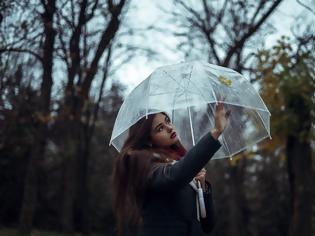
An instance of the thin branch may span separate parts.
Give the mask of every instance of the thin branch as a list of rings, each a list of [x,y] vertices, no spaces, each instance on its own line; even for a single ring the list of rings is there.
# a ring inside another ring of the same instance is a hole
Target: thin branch
[[[100,89],[97,102],[93,114],[92,123],[89,134],[87,135],[90,137],[92,137],[97,119],[100,105],[103,95],[103,93],[105,82],[108,76],[110,61],[112,53],[112,44],[108,47],[108,51],[107,56],[105,62],[105,67],[103,73],[102,81],[101,82]]]
[[[91,13],[87,16],[86,17],[87,22],[88,21],[93,18],[94,14],[98,4],[99,0],[95,0],[94,4],[91,10]]]
[[[298,4],[299,4],[308,10],[313,14],[315,15],[315,11],[311,8],[305,4],[300,1],[301,0],[296,0]]]
[[[221,23],[225,13],[225,9],[227,9],[227,6],[228,0],[225,0],[225,1],[222,8],[221,7],[221,11],[219,13],[217,19],[216,17],[216,22],[214,24],[215,27],[219,24]]]
[[[251,22],[255,22],[256,18],[258,14],[262,8],[262,7],[265,2],[266,1],[263,1],[261,0],[259,4],[256,9],[255,13],[254,13],[252,18],[251,21]]]
[[[38,54],[28,49],[16,48],[0,48],[0,55],[1,53],[10,52],[25,53],[27,53],[33,56],[37,59],[42,63],[44,63],[43,60],[43,58]]]
[[[100,59],[103,54],[104,50],[109,46],[112,40],[115,36],[119,28],[120,24],[120,22],[119,17],[121,13],[126,0],[121,0],[119,4],[114,6],[113,5],[111,10],[112,14],[112,17],[107,27],[103,32],[93,59],[89,67],[85,78],[82,86],[83,88],[83,92],[84,92],[83,96],[87,97],[88,95],[88,91],[91,85],[93,79],[97,71],[98,64]],[[109,0],[108,2],[112,4],[113,3]]]
[[[69,27],[73,29],[75,28],[74,23],[75,22],[70,21],[67,17],[62,14],[62,11],[58,11],[56,15],[57,15],[58,21],[58,22],[62,21],[60,20],[63,19]]]
[[[199,13],[195,11],[195,10],[188,6],[182,1],[178,1],[179,4],[188,12],[192,14],[192,16],[196,18],[198,20],[196,21],[195,21],[199,26],[198,21],[200,22],[200,25],[202,25],[204,21],[205,20],[201,18]],[[187,17],[188,19],[192,19],[192,17]]]
[[[268,10],[260,19],[257,23],[250,28],[249,29],[241,38],[240,40],[235,41],[234,45],[230,49],[223,63],[223,66],[228,66],[233,55],[236,51],[239,48],[243,47],[245,43],[245,41],[253,35],[266,20],[280,3],[282,2],[282,0],[278,0],[273,3],[273,4]]]

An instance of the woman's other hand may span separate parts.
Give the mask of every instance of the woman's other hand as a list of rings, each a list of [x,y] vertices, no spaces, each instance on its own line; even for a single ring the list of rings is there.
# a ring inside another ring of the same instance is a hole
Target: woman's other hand
[[[200,181],[202,189],[205,191],[206,189],[205,181],[206,173],[206,169],[204,168],[196,175],[195,179],[196,181]]]

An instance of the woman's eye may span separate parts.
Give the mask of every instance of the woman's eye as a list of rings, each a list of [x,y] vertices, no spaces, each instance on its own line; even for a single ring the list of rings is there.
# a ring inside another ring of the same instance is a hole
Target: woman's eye
[[[161,132],[163,130],[163,126],[161,126],[158,128],[158,132]]]

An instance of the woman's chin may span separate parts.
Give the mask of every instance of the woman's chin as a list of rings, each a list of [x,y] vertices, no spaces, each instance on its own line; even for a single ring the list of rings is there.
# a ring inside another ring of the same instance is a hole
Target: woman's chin
[[[171,145],[177,144],[179,141],[178,137],[174,137],[176,138],[172,139],[172,144]]]

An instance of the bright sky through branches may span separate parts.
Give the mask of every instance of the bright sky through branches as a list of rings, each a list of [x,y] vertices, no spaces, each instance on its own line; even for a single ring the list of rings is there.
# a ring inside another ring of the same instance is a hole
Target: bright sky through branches
[[[154,59],[150,60],[144,55],[137,56],[119,68],[114,78],[109,78],[111,79],[118,80],[127,87],[126,94],[149,75],[152,71],[158,67],[164,65],[177,63],[184,60],[183,53],[179,52],[175,53],[169,49],[175,48],[179,40],[173,36],[161,36],[161,33],[154,35],[155,39],[150,38],[153,34],[148,33],[145,38],[149,39],[144,42],[140,42],[140,44],[150,43],[157,47],[160,54],[160,60],[156,60]],[[274,14],[270,17],[268,22],[272,24],[276,29],[274,33],[265,37],[265,47],[272,46],[282,35],[291,36],[292,34],[290,30],[291,26],[296,22],[296,17],[303,15],[303,17],[312,17],[312,14],[308,12],[305,8],[298,4],[296,0],[285,0],[278,8]],[[144,28],[153,23],[157,23],[159,26],[163,24],[163,13],[157,6],[159,5],[166,9],[170,6],[171,1],[167,0],[156,1],[136,0],[138,1],[133,1],[128,16],[129,22],[132,21],[132,24],[136,25],[136,28]],[[315,0],[303,0],[303,3],[315,6]],[[157,44],[153,44],[156,40]]]

